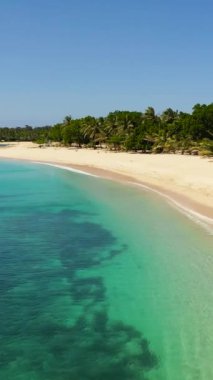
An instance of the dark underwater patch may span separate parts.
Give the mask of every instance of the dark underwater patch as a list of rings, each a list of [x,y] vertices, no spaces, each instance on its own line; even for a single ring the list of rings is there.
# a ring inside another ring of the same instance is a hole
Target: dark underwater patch
[[[102,310],[93,314],[92,317],[82,317],[77,320],[74,326],[70,328],[58,330],[49,343],[49,350],[56,359],[60,359],[55,366],[56,373],[66,373],[67,378],[78,380],[101,379],[110,378],[127,380],[144,379],[147,372],[155,368],[158,365],[156,356],[150,351],[148,342],[142,337],[140,333],[133,328],[122,323],[116,324],[109,320],[106,310]],[[129,349],[129,344],[134,345],[136,353],[132,353]],[[49,370],[53,374],[54,368]],[[48,379],[49,374],[47,370],[46,374]],[[129,331],[132,332],[130,337]]]
[[[89,213],[70,208],[52,212],[47,209],[42,211],[35,208],[33,212],[25,211],[20,208],[17,215],[0,221],[0,237],[1,241],[0,252],[0,333],[1,337],[0,354],[0,376],[2,367],[6,372],[19,361],[23,363],[20,370],[27,374],[33,371],[40,380],[140,380],[146,379],[146,374],[157,366],[158,362],[156,357],[149,347],[149,342],[134,327],[125,325],[120,321],[115,322],[110,319],[106,304],[106,290],[102,276],[89,275],[89,270],[107,264],[117,256],[124,254],[127,247],[119,243],[112,233],[96,222],[94,217]],[[59,305],[59,310],[53,308],[63,297],[67,298],[72,306],[71,311]],[[66,322],[73,310],[74,317],[73,322],[69,327]],[[80,314],[75,316],[75,307],[80,307]],[[81,276],[86,268],[88,274]],[[131,351],[130,346],[134,346],[134,352]],[[54,264],[54,260],[60,264]],[[59,318],[61,312],[63,317]]]

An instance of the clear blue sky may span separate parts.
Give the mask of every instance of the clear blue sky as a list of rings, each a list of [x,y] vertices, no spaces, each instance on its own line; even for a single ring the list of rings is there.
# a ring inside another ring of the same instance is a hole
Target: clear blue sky
[[[117,109],[142,110],[152,105],[158,113],[168,107],[190,112],[195,103],[213,103],[213,0],[207,0],[57,0],[0,0],[0,125],[44,125],[59,122],[69,113],[74,117],[80,117],[89,114],[100,116]]]

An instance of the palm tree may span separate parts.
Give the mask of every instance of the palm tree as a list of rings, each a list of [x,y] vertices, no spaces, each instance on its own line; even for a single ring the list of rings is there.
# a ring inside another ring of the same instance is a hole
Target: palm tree
[[[145,110],[144,115],[144,119],[149,120],[155,122],[157,119],[158,118],[153,107],[149,107]]]
[[[72,120],[72,116],[71,115],[67,115],[67,117],[66,115],[63,121],[64,126],[65,125],[69,125],[70,124]]]
[[[104,120],[103,118],[99,118],[97,119],[93,117],[89,116],[86,116],[82,121],[81,131],[84,137],[85,138],[86,138],[95,145],[98,143],[99,144],[105,140],[105,135],[103,126],[104,122]]]

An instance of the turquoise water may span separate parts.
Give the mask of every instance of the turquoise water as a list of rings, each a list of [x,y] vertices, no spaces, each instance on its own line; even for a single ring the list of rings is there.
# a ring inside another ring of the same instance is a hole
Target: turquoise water
[[[142,380],[209,380],[213,378],[212,356],[213,352],[213,270],[212,237],[205,231],[175,210],[160,198],[147,192],[107,181],[41,165],[0,161],[0,379],[7,380]]]

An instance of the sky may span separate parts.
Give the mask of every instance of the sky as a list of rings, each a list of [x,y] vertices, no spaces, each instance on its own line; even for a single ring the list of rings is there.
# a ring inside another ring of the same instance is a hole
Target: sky
[[[169,107],[191,113],[193,105],[213,102],[213,20],[213,0],[57,0],[0,0],[0,126],[49,125],[62,121],[67,114],[75,118],[88,115],[103,116],[115,110],[132,110],[143,111],[149,106],[153,106],[158,114]]]

